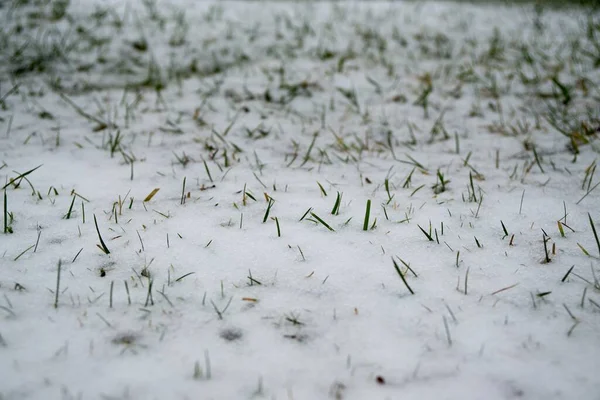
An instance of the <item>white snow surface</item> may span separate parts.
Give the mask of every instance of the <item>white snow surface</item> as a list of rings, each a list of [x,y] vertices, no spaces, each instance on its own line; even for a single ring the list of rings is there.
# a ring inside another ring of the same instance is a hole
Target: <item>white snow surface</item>
[[[72,0],[64,16],[51,19],[52,5],[2,3],[2,49],[0,72],[0,176],[5,187],[8,232],[0,234],[0,400],[11,399],[600,399],[600,261],[590,218],[600,230],[600,189],[595,189],[598,139],[592,131],[574,156],[568,138],[547,121],[548,105],[565,99],[551,77],[571,88],[574,127],[598,124],[599,70],[582,50],[595,51],[586,36],[586,24],[599,23],[583,9],[536,12],[533,7],[441,3],[163,2]],[[426,110],[417,100],[431,81]],[[55,45],[66,56],[44,61]],[[363,230],[367,200],[371,205],[367,231]],[[523,76],[540,78],[536,86],[525,85]],[[30,67],[40,53],[44,68]],[[341,197],[338,213],[332,213],[338,192]],[[526,47],[535,61],[523,62]],[[156,187],[160,189],[149,201],[143,201]],[[110,254],[101,250],[99,232]],[[144,38],[146,50],[135,44]]]

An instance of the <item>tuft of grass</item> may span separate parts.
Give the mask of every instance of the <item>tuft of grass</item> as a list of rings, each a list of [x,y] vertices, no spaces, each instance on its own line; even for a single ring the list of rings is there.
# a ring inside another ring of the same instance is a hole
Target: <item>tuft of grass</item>
[[[444,175],[443,174],[440,169],[438,169],[436,174],[437,180],[435,184],[432,188],[435,194],[439,194],[445,192],[447,188],[446,189],[446,185],[451,182],[450,181],[445,179]]]

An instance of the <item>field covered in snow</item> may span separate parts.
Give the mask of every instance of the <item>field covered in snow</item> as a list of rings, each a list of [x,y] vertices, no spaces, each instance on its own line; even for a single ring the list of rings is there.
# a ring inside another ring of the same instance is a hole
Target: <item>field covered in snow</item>
[[[0,241],[0,399],[545,399],[600,399],[600,206],[600,171],[596,174],[600,144],[600,17],[596,10],[433,2],[245,2],[53,0],[0,1],[0,170],[2,206]]]

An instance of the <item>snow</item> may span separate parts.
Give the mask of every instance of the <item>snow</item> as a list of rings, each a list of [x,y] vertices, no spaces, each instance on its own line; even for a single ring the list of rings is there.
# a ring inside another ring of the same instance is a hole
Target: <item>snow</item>
[[[519,399],[594,399],[600,392],[600,379],[595,368],[600,358],[600,252],[592,228],[600,229],[597,174],[600,79],[597,66],[600,20],[586,9],[536,11],[532,6],[477,5],[447,2],[369,2],[351,3],[130,1],[72,0],[63,14],[59,2],[0,3],[3,50],[0,55],[0,174],[5,188],[8,231],[0,235],[0,399]],[[577,155],[557,126],[568,130],[578,145]],[[372,200],[367,231],[363,230],[367,200]],[[338,192],[341,197],[338,213],[332,213]],[[264,223],[269,198],[275,200]],[[431,93],[418,105],[431,81]]]

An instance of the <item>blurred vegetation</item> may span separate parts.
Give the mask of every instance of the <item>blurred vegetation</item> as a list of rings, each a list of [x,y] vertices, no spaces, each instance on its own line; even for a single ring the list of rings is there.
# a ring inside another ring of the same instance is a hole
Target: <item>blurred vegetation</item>
[[[546,7],[557,8],[584,7],[591,7],[596,10],[600,10],[600,0],[446,0],[452,2],[480,4],[511,5],[533,5],[542,8]]]

